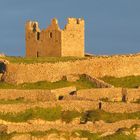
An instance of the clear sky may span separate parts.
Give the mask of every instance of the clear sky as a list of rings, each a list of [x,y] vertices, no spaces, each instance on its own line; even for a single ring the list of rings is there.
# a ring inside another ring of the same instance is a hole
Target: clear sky
[[[24,56],[25,52],[25,33],[24,28],[26,20],[35,20],[39,22],[41,29],[46,27],[50,24],[50,20],[55,16],[59,21],[60,27],[63,28],[66,23],[66,17],[84,17],[86,24],[85,29],[85,33],[86,37],[85,44],[86,52],[96,54],[116,54],[133,53],[140,52],[140,0],[0,0],[0,51],[8,55]]]

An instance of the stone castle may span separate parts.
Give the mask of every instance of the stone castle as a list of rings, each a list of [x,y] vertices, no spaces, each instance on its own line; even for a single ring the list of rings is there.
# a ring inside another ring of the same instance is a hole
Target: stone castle
[[[99,137],[98,140],[111,138],[112,139],[120,139],[119,135],[125,139],[131,139],[131,135],[137,139],[135,140],[140,140],[140,89],[139,84],[130,88],[126,88],[121,85],[119,87],[112,83],[108,83],[101,78],[106,76],[118,78],[129,76],[140,76],[140,54],[119,55],[107,56],[98,56],[86,55],[83,59],[84,53],[84,20],[80,19],[69,18],[65,29],[61,30],[58,25],[57,20],[53,19],[50,26],[45,30],[40,31],[37,22],[26,22],[26,56],[34,58],[8,57],[0,53],[0,133],[0,139],[19,140],[87,140],[91,139],[86,136],[88,134]],[[68,59],[58,58],[54,61],[48,61],[48,58],[39,59],[33,57],[38,57],[40,56],[78,56],[78,58],[72,58]],[[74,83],[71,86],[63,83],[64,82]],[[85,79],[87,87],[81,86],[84,82]],[[94,87],[88,86],[87,82],[96,86]],[[80,81],[80,87],[75,83]],[[57,85],[61,86],[51,85],[58,81]],[[80,135],[84,132],[88,133],[85,135]],[[129,80],[125,80],[126,84]],[[32,87],[33,83],[36,87]],[[137,82],[135,79],[133,82]],[[131,82],[132,85],[135,84]]]
[[[59,27],[57,19],[53,19],[50,25],[47,29],[43,29],[42,32],[39,27],[38,22],[34,22],[30,21],[26,22],[25,33],[26,31],[26,56],[29,57],[38,57],[42,56],[55,57],[69,56],[84,57],[84,20],[80,18],[68,18],[68,22],[63,30]]]

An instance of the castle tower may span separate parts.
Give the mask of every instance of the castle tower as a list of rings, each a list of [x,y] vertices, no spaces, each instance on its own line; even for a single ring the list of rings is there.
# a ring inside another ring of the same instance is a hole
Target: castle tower
[[[40,31],[39,27],[38,22],[27,21],[25,27],[26,31],[25,29],[25,33],[26,37],[25,36],[26,44],[26,56],[29,57],[37,57],[38,53],[37,55],[38,49],[37,50],[38,45],[38,41],[40,37]]]
[[[52,19],[51,23],[47,29],[41,31],[39,28],[38,22],[34,22],[30,21],[26,22],[25,30],[26,36],[26,56],[29,57],[36,57],[45,56],[54,57],[69,56],[84,57],[84,19],[68,18],[68,22],[64,30],[61,30],[58,24],[58,22],[56,18]]]
[[[61,45],[62,49],[62,56],[71,56],[84,57],[84,39],[85,41],[84,34],[84,20],[79,18],[78,19],[74,18],[68,18],[68,22],[66,26],[65,25],[65,29],[62,32],[62,47]]]

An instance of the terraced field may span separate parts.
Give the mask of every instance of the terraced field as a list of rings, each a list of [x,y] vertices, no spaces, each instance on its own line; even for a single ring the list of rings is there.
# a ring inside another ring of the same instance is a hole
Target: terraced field
[[[0,104],[0,124],[5,125],[0,127],[6,126],[6,132],[1,131],[0,138],[5,140],[14,139],[41,140],[39,139],[45,140],[61,139],[70,140],[68,139],[103,140],[134,140],[139,139],[140,127],[140,104],[136,103],[118,102],[102,102],[102,108],[99,108],[99,104],[101,101],[99,100],[94,101],[94,100],[89,101],[78,97],[78,95],[68,95],[72,98],[65,98],[61,100],[51,101],[34,101],[30,100],[26,101],[23,98],[16,100],[15,99],[11,100],[1,99]]]
[[[140,92],[138,88],[131,89],[131,85],[127,88],[132,82],[124,83],[127,85],[122,85],[123,89],[117,84],[118,79],[109,78],[105,77],[101,79],[110,84],[116,86],[109,88],[98,88],[92,81],[88,81],[85,77],[80,77],[80,79],[74,82],[69,82],[65,80],[60,81],[51,83],[45,81],[34,83],[27,83],[19,85],[13,85],[5,83],[0,83],[0,140],[67,140],[140,140],[140,106],[139,102],[140,98]],[[136,84],[134,85],[139,85],[139,77],[133,77]],[[122,83],[128,78],[124,78]]]

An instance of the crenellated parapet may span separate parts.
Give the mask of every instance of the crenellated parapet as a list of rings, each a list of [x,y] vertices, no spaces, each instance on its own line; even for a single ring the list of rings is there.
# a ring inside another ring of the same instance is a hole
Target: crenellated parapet
[[[84,20],[80,18],[68,18],[67,25],[66,23],[65,29],[60,29],[58,22],[58,21],[55,17],[53,20],[52,18],[51,24],[44,30],[40,30],[38,22],[34,21],[27,21],[25,26],[26,38],[26,56],[29,57],[49,56],[57,57],[66,56],[70,56],[83,57],[84,55]]]
[[[67,21],[67,23],[65,27],[66,30],[81,30],[85,28],[83,28],[84,26],[84,20],[81,18],[68,18]]]

